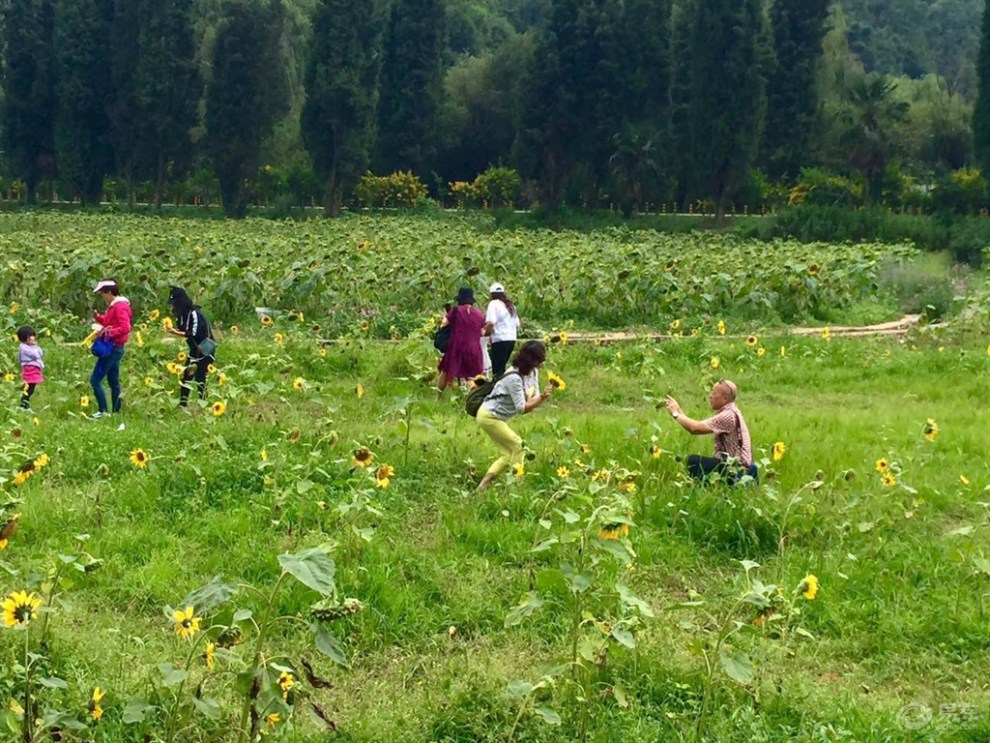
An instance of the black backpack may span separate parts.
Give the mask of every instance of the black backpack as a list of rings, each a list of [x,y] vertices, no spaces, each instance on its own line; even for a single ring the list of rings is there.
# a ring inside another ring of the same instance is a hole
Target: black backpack
[[[518,371],[508,371],[500,376],[487,381],[471,390],[465,399],[465,410],[468,415],[472,417],[476,417],[479,409],[484,401],[492,392],[497,382],[512,374],[521,376]]]

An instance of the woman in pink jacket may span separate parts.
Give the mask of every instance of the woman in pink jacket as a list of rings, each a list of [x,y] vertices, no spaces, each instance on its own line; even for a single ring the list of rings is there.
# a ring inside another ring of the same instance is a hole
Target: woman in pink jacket
[[[108,278],[100,281],[94,290],[108,306],[105,314],[94,313],[94,318],[102,327],[101,334],[109,338],[113,343],[113,348],[108,356],[97,358],[90,380],[98,406],[98,411],[93,414],[92,418],[99,419],[108,415],[107,402],[102,382],[106,377],[111,391],[112,409],[114,413],[120,412],[122,405],[120,379],[120,364],[131,329],[132,310],[129,301],[121,295],[116,279]]]

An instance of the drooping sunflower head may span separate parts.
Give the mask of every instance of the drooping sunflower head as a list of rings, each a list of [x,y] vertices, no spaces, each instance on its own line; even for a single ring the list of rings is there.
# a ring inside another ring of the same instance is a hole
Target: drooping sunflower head
[[[37,611],[42,603],[42,598],[33,592],[29,594],[24,590],[11,592],[0,604],[3,611],[4,625],[9,628],[16,627],[24,627],[37,617]]]
[[[371,451],[364,447],[361,447],[353,452],[353,462],[358,466],[363,468],[370,466],[374,459],[374,455]]]
[[[130,462],[136,467],[140,469],[147,467],[149,460],[148,454],[142,449],[135,449],[130,454]]]

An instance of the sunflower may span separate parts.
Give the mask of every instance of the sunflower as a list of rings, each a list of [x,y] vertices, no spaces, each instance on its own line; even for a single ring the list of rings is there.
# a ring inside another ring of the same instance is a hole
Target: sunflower
[[[135,449],[130,454],[130,462],[136,467],[140,469],[147,467],[149,460],[148,454],[143,449]]]
[[[97,722],[102,718],[103,710],[100,704],[105,695],[99,686],[95,686],[88,707],[89,712],[92,719]]]
[[[7,382],[13,382],[15,379],[15,375],[12,373],[7,372],[9,373],[4,374],[4,381]]]
[[[50,457],[45,453],[41,453],[33,462],[33,466],[35,470],[39,470],[43,468],[48,465],[50,461]]]
[[[711,357],[710,361],[710,365],[712,369],[718,369],[721,363],[719,357]]]
[[[925,438],[928,442],[933,442],[937,436],[939,431],[937,423],[934,419],[927,419],[927,421],[923,431]]]
[[[875,466],[876,471],[881,474],[886,473],[889,469],[889,461],[885,458],[881,458],[876,461]]]
[[[224,401],[217,401],[212,405],[211,410],[212,413],[215,417],[219,417],[225,414],[227,407]]]
[[[365,393],[365,389],[361,383],[358,383],[355,388],[355,394],[359,399],[363,398]]]
[[[170,361],[166,365],[166,370],[169,374],[176,375],[182,373],[182,369],[175,363]]]
[[[144,384],[149,387],[153,385],[154,381],[153,377],[147,376],[144,379]]]
[[[820,271],[820,266],[813,264],[808,267],[807,271],[810,276],[814,276],[818,275]]]
[[[629,525],[616,522],[604,524],[599,531],[599,538],[603,540],[617,540],[627,536],[629,532]]]
[[[189,606],[184,610],[174,610],[172,616],[175,625],[174,630],[177,635],[182,638],[191,638],[197,634],[200,630],[201,618],[194,615],[194,606]]]
[[[280,332],[276,332],[274,336],[274,342],[278,345],[282,345],[285,340],[285,335]]]
[[[228,377],[226,373],[222,372],[218,375],[218,384],[222,386],[223,385],[228,381]]]
[[[148,316],[149,322],[155,322],[159,319],[160,315],[160,311],[158,309],[154,309]]]
[[[681,326],[681,319],[676,319],[670,323],[670,330],[675,331],[679,330]]]
[[[553,388],[561,391],[566,390],[567,385],[565,381],[560,377],[552,372],[548,372],[547,377],[549,382],[553,387]]]
[[[883,475],[882,479],[882,483],[883,487],[892,487],[897,484],[897,480],[895,476],[892,472],[888,471]]]
[[[375,475],[377,487],[384,489],[388,488],[390,482],[390,478],[394,477],[394,468],[390,465],[385,464],[378,467]]]
[[[9,627],[24,627],[32,620],[37,618],[37,611],[42,603],[42,598],[33,592],[29,594],[25,591],[11,592],[0,604],[3,611],[4,626]]]
[[[12,480],[12,484],[14,487],[23,485],[31,476],[31,471],[19,471]]]
[[[238,326],[236,325],[232,325],[229,330],[232,335],[238,335],[240,331]]]
[[[302,377],[298,377],[294,379],[292,384],[292,388],[297,391],[302,391],[305,387],[305,381]]]
[[[217,638],[216,645],[221,648],[227,649],[243,643],[245,638],[240,628],[236,626],[226,628],[222,631]]]
[[[163,328],[167,330],[173,328],[173,320],[169,317],[165,317],[162,322]]]
[[[266,723],[269,727],[269,728],[273,728],[277,726],[281,719],[279,713],[273,712],[267,715],[265,719]]]
[[[814,600],[819,590],[819,580],[814,574],[808,574],[799,585],[798,590],[807,600]]]
[[[180,363],[185,363],[188,359],[188,355],[186,352],[182,352],[180,351],[177,355],[177,361]]]
[[[754,335],[747,336],[746,342],[747,346],[751,348],[757,346],[758,342],[758,337]]]
[[[355,451],[352,458],[354,463],[359,467],[364,468],[370,466],[374,459],[374,454],[366,448],[362,447]]]
[[[325,358],[327,355],[327,350],[325,347],[319,349],[318,354],[321,358]]]
[[[766,350],[764,347],[760,347],[757,349],[757,353],[758,357],[762,357],[766,354]]]
[[[214,364],[209,364],[208,367],[208,373],[212,375],[217,373],[218,369]]]
[[[659,459],[662,454],[662,448],[658,445],[654,444],[650,449],[650,454],[653,459]]]
[[[569,469],[565,466],[561,466],[557,468],[557,476],[562,479],[566,479],[569,477],[570,473]]]
[[[280,688],[282,693],[283,701],[286,700],[288,694],[294,684],[294,675],[290,672],[284,671],[280,673],[277,683]]]
[[[216,645],[212,642],[207,642],[204,652],[202,656],[209,671],[213,671],[215,666],[215,653]]]
[[[592,481],[599,481],[597,480],[607,481],[609,474],[607,469],[602,468],[596,471],[592,475]]]
[[[144,346],[144,341],[141,332],[136,332],[135,335],[135,340],[139,348]]]
[[[825,341],[830,340],[831,335],[831,331],[829,327],[825,327],[821,332],[821,336]]]
[[[263,315],[260,320],[261,324],[266,327],[270,327],[273,325],[273,321],[271,317],[267,315]]]
[[[90,404],[90,400],[87,395],[83,395],[80,399],[80,406],[83,408],[88,408]]]
[[[773,445],[772,454],[773,461],[777,462],[782,459],[787,450],[787,446],[782,442],[778,441]]]
[[[568,341],[569,336],[567,332],[563,331],[559,335],[559,341],[562,345],[566,345]]]
[[[263,448],[260,452],[260,457],[263,462],[267,462],[269,458],[268,450],[264,449]]]
[[[521,479],[525,474],[525,468],[523,464],[516,464],[513,468],[513,474],[516,479]]]
[[[624,481],[619,484],[619,488],[625,492],[629,494],[635,494],[638,488],[634,480],[630,479]]]

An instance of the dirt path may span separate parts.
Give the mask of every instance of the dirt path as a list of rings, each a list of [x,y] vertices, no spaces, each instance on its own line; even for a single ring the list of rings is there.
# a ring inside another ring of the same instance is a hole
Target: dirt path
[[[831,336],[857,337],[882,335],[887,336],[905,336],[911,328],[917,326],[921,316],[916,315],[906,315],[899,320],[875,325],[863,326],[828,326]],[[668,333],[645,332],[641,333],[623,331],[619,332],[587,333],[583,332],[566,332],[567,342],[582,342],[595,341],[608,343],[635,340],[653,340],[658,341],[675,339],[675,335]],[[816,336],[822,334],[823,327],[794,327],[786,331],[793,335],[804,336]],[[551,342],[559,342],[561,337],[559,333],[551,334]]]

